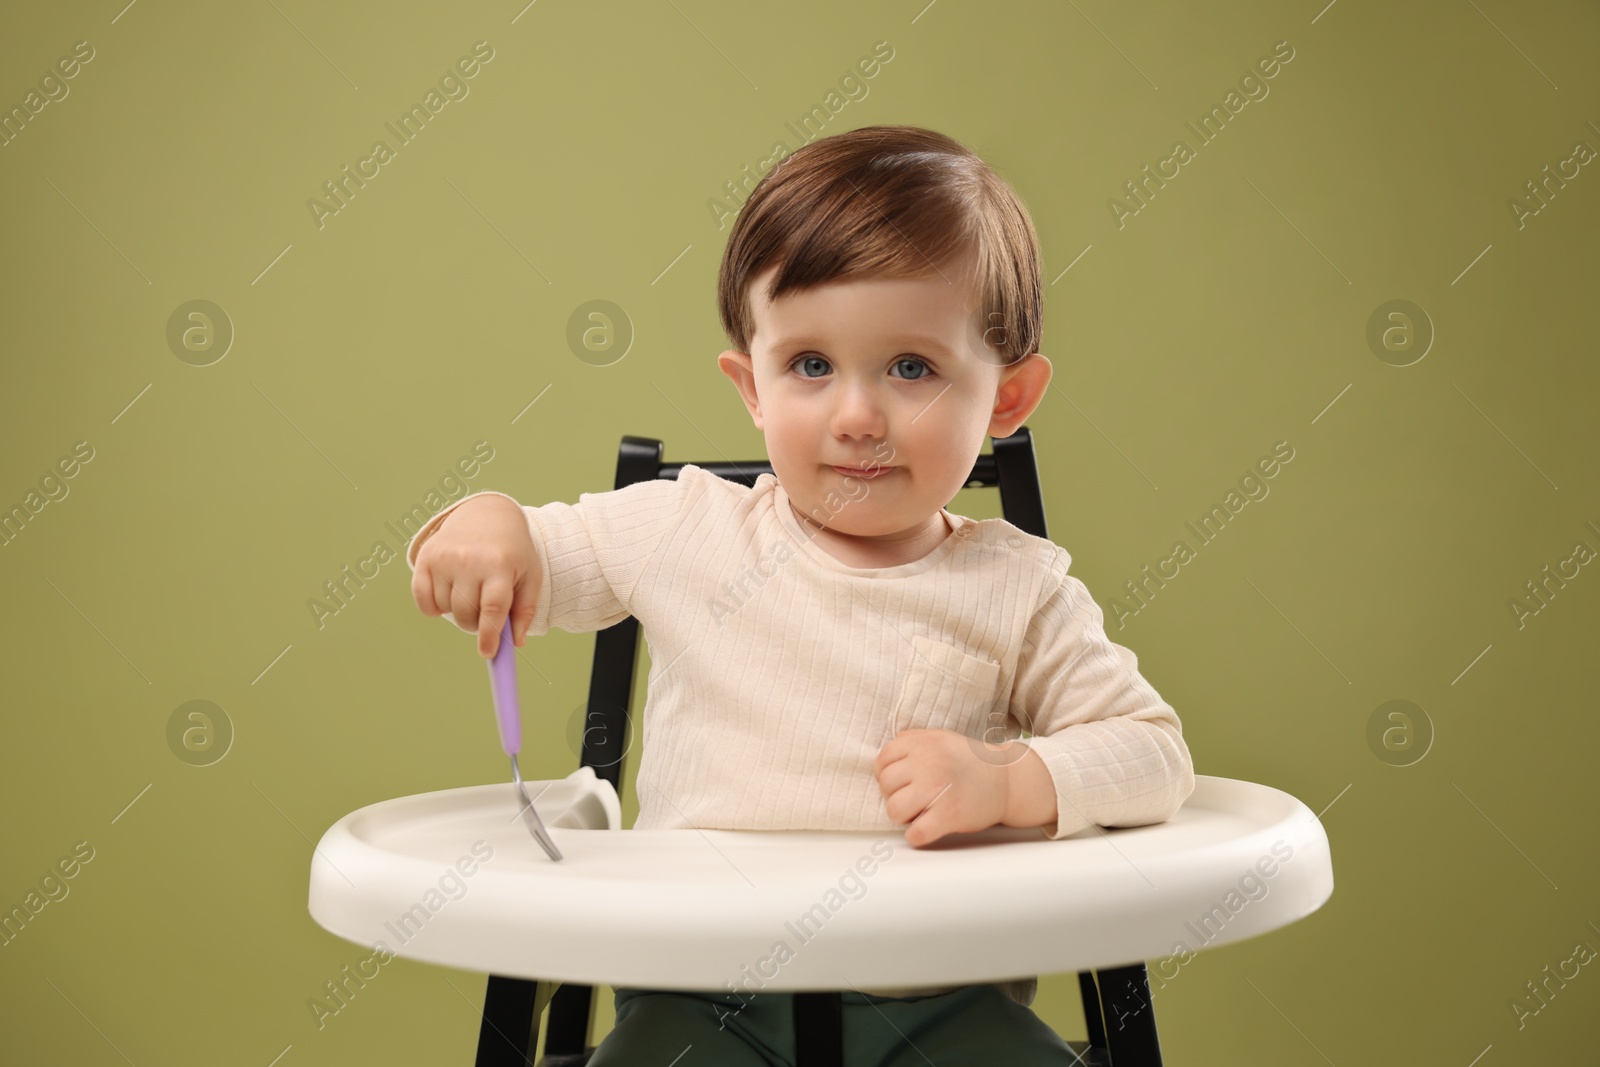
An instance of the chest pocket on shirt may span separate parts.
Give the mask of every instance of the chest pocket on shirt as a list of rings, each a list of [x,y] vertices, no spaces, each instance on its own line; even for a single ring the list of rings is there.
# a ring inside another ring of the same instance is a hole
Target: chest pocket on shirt
[[[892,739],[899,731],[910,729],[947,729],[972,737],[980,737],[992,726],[991,715],[996,703],[996,689],[1001,668],[999,663],[968,654],[953,646],[914,634],[912,638],[912,653],[891,718],[888,738]]]

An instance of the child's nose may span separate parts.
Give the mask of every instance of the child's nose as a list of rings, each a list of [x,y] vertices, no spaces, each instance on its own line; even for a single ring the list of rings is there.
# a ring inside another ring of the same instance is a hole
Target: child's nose
[[[851,385],[841,389],[833,418],[835,432],[843,434],[882,433],[886,419],[884,407],[875,389],[868,386]]]

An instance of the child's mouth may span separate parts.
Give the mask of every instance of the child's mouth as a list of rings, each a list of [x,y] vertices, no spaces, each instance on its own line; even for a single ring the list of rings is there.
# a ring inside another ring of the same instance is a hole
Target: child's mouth
[[[832,469],[844,476],[853,476],[868,480],[874,479],[883,476],[897,468],[890,466],[881,466],[862,468],[833,466]]]

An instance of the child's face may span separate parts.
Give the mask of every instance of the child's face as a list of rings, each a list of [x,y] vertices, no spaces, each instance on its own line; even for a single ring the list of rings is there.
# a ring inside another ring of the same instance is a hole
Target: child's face
[[[753,279],[750,290],[755,327],[750,353],[723,352],[718,363],[737,384],[757,427],[763,430],[773,471],[798,511],[839,534],[885,543],[923,537],[966,481],[986,435],[1010,436],[1036,407],[1050,378],[1050,364],[1038,353],[1002,369],[997,349],[984,345],[970,265],[924,279],[868,279],[834,283],[767,301],[764,294],[776,267]],[[860,474],[840,473],[835,467],[855,468]]]

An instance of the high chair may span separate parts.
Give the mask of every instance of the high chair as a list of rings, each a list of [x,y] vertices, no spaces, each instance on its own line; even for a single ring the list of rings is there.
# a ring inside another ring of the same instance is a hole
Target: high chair
[[[730,956],[719,936],[747,934],[783,911],[743,909],[744,895],[712,901],[730,852],[777,883],[785,871],[835,872],[881,834],[675,830],[577,836],[578,829],[618,830],[639,634],[638,620],[630,617],[597,632],[579,769],[565,779],[526,783],[567,860],[551,865],[516,821],[508,784],[448,790],[382,802],[347,815],[324,834],[312,866],[310,910],[315,921],[341,937],[371,945],[376,937],[400,942],[394,954],[489,973],[475,1061],[478,1067],[526,1067],[537,1048],[541,1014],[549,1007],[542,1067],[582,1067],[591,1056],[595,983],[669,989],[720,989]],[[1037,831],[1003,827],[950,837],[953,848],[902,849],[832,938],[820,938],[763,989],[793,992],[798,1067],[842,1067],[842,1002],[829,978],[844,973],[864,988],[948,984],[1077,971],[1088,1040],[1068,1044],[1085,1067],[1161,1067],[1146,959],[1176,958],[1175,941],[1193,950],[1250,937],[1294,922],[1320,907],[1332,893],[1327,837],[1315,815],[1294,797],[1264,785],[1196,775],[1196,791],[1173,819],[1152,826],[1089,831],[1060,841],[1042,841]],[[1048,537],[1030,430],[1023,427],[978,458],[966,486],[999,488],[1004,518],[1029,534]],[[502,848],[519,851],[464,892],[458,905],[435,892],[424,908],[415,890],[475,834],[502,835]],[[676,478],[686,463],[664,463],[659,440],[624,435],[620,444],[615,489],[649,478]],[[932,888],[971,874],[973,863],[1017,893],[996,916]],[[749,486],[772,469],[767,461],[696,463],[713,474]],[[634,910],[661,915],[655,929],[617,920]],[[1241,896],[1246,876],[1262,891]],[[674,879],[649,881],[669,867]],[[881,934],[871,923],[902,928]]]

